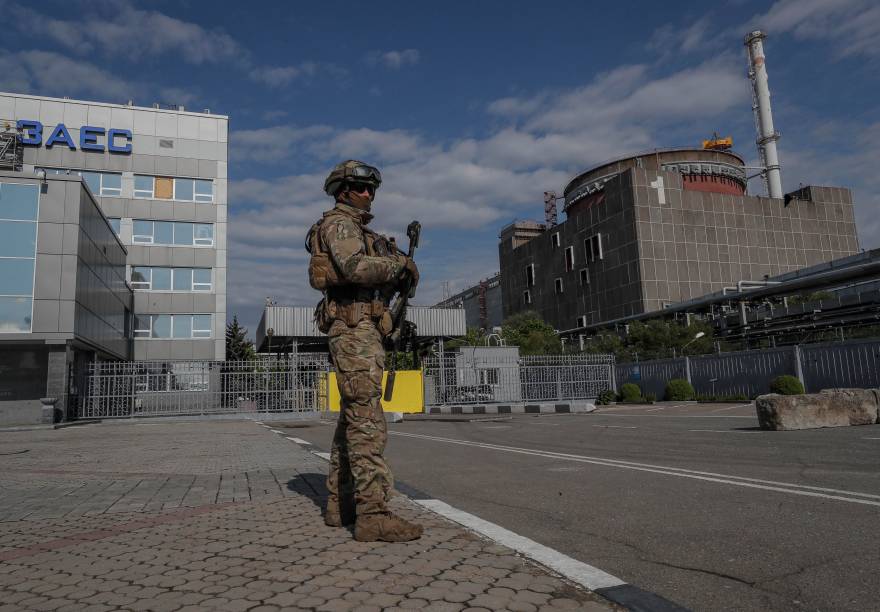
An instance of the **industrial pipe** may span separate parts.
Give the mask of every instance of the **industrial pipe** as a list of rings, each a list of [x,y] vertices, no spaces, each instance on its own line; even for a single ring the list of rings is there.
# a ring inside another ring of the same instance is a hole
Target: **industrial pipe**
[[[748,48],[749,62],[749,75],[753,85],[758,134],[757,145],[763,152],[763,158],[766,168],[766,179],[768,194],[771,198],[783,198],[780,168],[776,144],[780,134],[774,130],[770,101],[770,95],[762,40],[767,36],[763,31],[757,30],[746,35],[744,44]]]

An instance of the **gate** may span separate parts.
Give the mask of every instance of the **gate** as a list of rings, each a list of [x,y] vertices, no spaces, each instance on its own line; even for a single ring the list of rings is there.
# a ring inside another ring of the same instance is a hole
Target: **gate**
[[[308,354],[252,361],[173,361],[95,362],[90,364],[84,390],[79,402],[79,418],[119,418],[232,414],[255,415],[262,413],[316,413],[327,406],[326,382],[329,363],[326,354]]]
[[[511,353],[485,351],[472,351],[464,347],[460,352],[432,356],[423,361],[425,392],[425,405],[545,402],[596,398],[604,390],[613,388],[614,360],[613,355],[569,355],[519,356],[515,351]]]

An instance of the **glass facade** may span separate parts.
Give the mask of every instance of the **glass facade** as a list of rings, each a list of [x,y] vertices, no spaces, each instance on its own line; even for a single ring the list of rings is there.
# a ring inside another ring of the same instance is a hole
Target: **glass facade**
[[[32,316],[39,194],[38,185],[2,182],[0,186],[0,333],[11,333],[30,332],[32,328]]]
[[[122,177],[121,173],[102,172],[87,170],[83,170],[56,168],[40,168],[48,174],[67,175],[77,175],[82,177],[94,195],[105,197],[120,197],[122,194]]]

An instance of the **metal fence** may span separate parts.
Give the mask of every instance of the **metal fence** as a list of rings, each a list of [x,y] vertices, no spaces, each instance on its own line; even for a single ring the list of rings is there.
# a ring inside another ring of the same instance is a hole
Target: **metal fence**
[[[613,387],[614,357],[610,355],[586,355],[518,356],[515,352],[507,354],[473,354],[465,348],[456,353],[445,353],[441,356],[433,356],[423,361],[426,406],[456,404],[543,402],[597,398],[602,391]]]
[[[78,413],[79,418],[111,418],[227,414],[290,413],[316,412],[325,409],[327,401],[327,375],[329,364],[326,354],[295,354],[285,358],[244,361],[96,362],[90,364],[84,391],[80,398]]]
[[[872,388],[880,387],[880,340],[862,340],[775,348],[632,363],[624,363],[616,365],[616,380],[618,387],[627,382],[638,384],[643,393],[654,393],[659,398],[663,398],[667,382],[675,377],[690,381],[699,396],[722,396],[743,395],[750,398],[769,392],[770,381],[778,375],[790,375],[800,378],[807,392],[817,392],[822,389],[851,387]]]

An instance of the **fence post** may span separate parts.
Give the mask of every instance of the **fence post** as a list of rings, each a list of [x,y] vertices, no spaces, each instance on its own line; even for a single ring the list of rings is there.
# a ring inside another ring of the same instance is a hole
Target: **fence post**
[[[609,366],[610,380],[610,388],[617,394],[616,373],[616,367],[617,369],[616,359],[612,356],[611,361]]]
[[[685,371],[686,379],[688,383],[692,384],[691,379],[691,367],[690,360],[688,356],[684,356],[685,362]]]
[[[794,350],[795,366],[796,376],[806,390],[807,386],[804,377],[803,369],[802,364],[802,357],[801,350],[799,345],[794,345]]]

